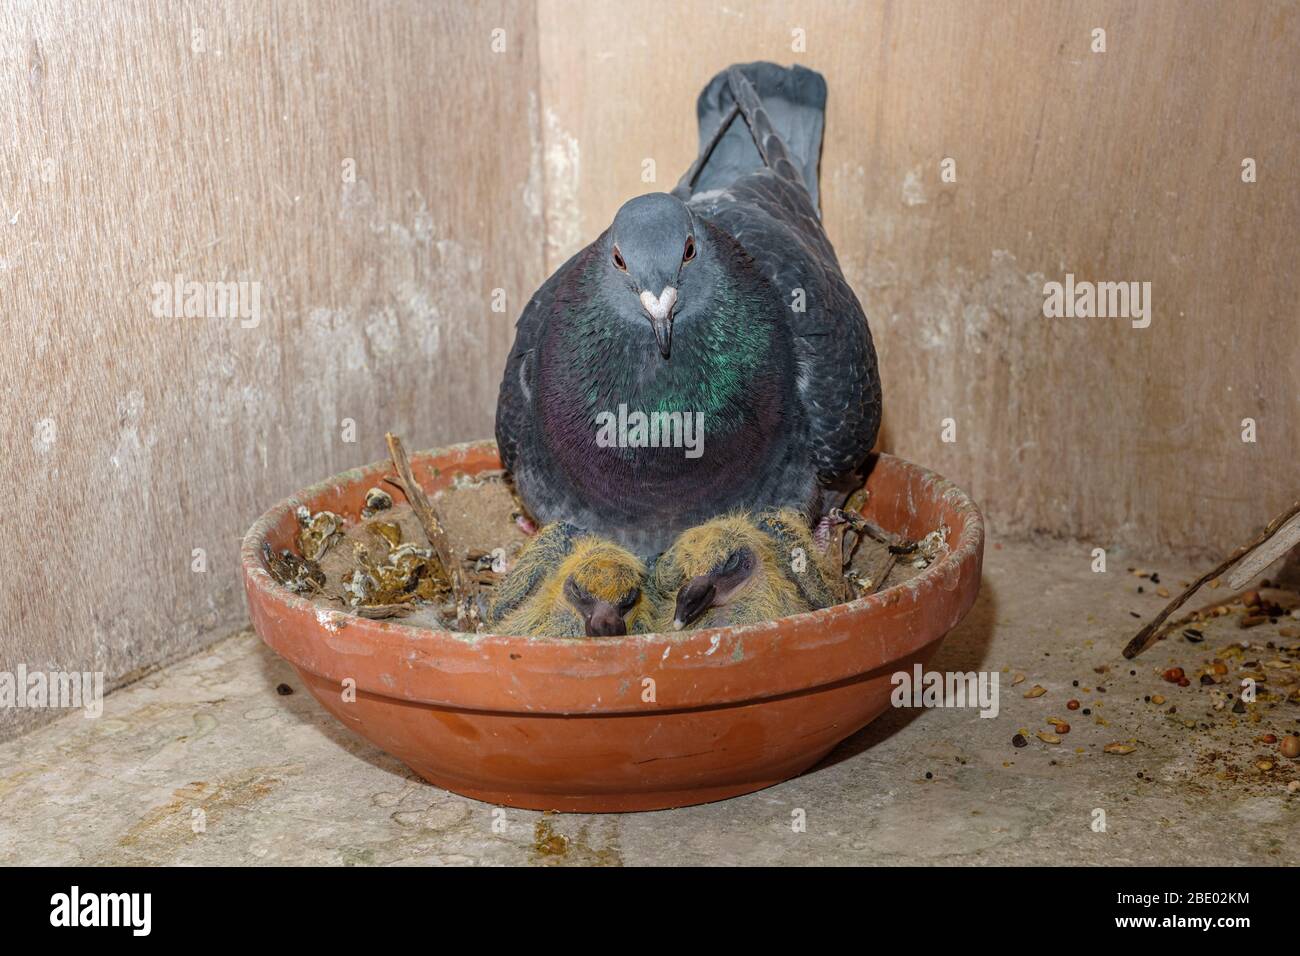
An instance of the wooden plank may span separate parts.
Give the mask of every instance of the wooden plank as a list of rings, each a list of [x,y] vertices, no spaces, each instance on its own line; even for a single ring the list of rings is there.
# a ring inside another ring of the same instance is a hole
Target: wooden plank
[[[178,10],[167,0],[123,4],[33,2],[0,6],[0,295],[5,347],[0,352],[0,383],[9,422],[0,432],[6,546],[0,564],[0,669],[103,670],[110,686],[138,668],[191,652],[247,620],[236,568],[239,537],[263,509],[307,483],[386,455],[385,431],[400,431],[413,450],[491,435],[499,377],[518,308],[542,279],[535,13],[529,3],[423,4],[199,2]],[[254,328],[223,318],[161,319],[152,313],[152,284],[186,280],[260,282],[260,321]],[[0,708],[0,737],[49,712]],[[505,290],[507,312],[490,310],[496,288]],[[505,52],[490,48],[495,28],[505,29]],[[204,551],[207,571],[191,571],[195,548]],[[345,181],[346,161],[355,160],[355,181]]]
[[[1198,557],[1223,556],[1296,497],[1295,465],[1300,452],[1300,336],[1296,336],[1295,222],[1300,221],[1300,175],[1294,133],[1300,118],[1300,23],[1295,3],[1188,4],[1165,0],[1071,4],[994,0],[912,3],[673,2],[641,6],[542,0],[540,10],[550,269],[601,231],[627,197],[671,185],[695,155],[694,97],[714,72],[733,62],[767,59],[819,68],[830,86],[822,172],[824,219],[845,270],[871,318],[886,392],[882,447],[932,467],[971,490],[999,534],[1046,534],[1151,555],[1175,551]],[[1122,319],[1044,319],[1044,285],[1071,273],[1085,281],[1150,281],[1154,311],[1150,328],[1136,329]],[[1244,157],[1256,160],[1258,182],[1241,182]],[[1091,52],[1092,30],[1106,29],[1106,53]],[[943,159],[956,161],[956,183],[941,181]],[[1256,422],[1257,442],[1241,441],[1246,418]],[[646,159],[655,160],[657,182],[641,181]],[[806,52],[792,51],[794,29],[804,30]],[[956,422],[956,442],[941,440],[947,418]]]

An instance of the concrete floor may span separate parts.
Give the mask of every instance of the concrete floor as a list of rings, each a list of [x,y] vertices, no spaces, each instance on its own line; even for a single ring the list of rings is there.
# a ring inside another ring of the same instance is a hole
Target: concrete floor
[[[1300,705],[1284,701],[1300,673],[1269,641],[1295,646],[1276,632],[1294,619],[1242,631],[1231,616],[1206,626],[1204,644],[1170,638],[1130,664],[1118,652],[1139,625],[1129,610],[1149,616],[1165,603],[1112,556],[1110,574],[1093,574],[1087,545],[991,545],[977,607],[944,644],[932,669],[1001,671],[1001,714],[989,720],[968,709],[893,710],[841,746],[815,770],[770,790],[711,805],[648,814],[572,816],[494,808],[434,788],[335,722],[302,688],[293,671],[247,631],[109,696],[99,720],[75,713],[0,747],[0,863],[127,864],[993,864],[1300,864],[1300,792],[1287,792],[1300,767],[1256,737],[1300,732]],[[1212,708],[1216,688],[1200,686],[1197,669],[1231,641],[1244,639],[1256,647],[1230,662],[1269,661],[1269,686],[1283,693],[1240,714]],[[1046,716],[1066,717],[1073,727],[1058,746],[1038,741]],[[1158,677],[1171,663],[1184,667],[1194,682],[1181,690]],[[1193,574],[1189,567],[1158,566],[1162,581],[1172,589]],[[1102,753],[1107,743],[1134,739],[1136,750],[1123,756]],[[1029,745],[1017,750],[1010,739],[1023,727]],[[1092,829],[1096,809],[1105,812],[1105,833]],[[1094,712],[1066,711],[1071,696]],[[800,809],[807,823],[803,833],[790,825]],[[1023,694],[1037,683],[1048,691],[1033,700]],[[1169,698],[1161,707],[1143,701],[1156,692]],[[297,689],[289,697],[276,694],[281,681]],[[1262,757],[1275,761],[1271,771],[1255,767]]]

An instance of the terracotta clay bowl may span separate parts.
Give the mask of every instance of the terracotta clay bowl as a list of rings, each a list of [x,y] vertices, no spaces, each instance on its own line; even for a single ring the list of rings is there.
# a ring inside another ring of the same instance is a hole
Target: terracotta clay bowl
[[[274,582],[264,564],[261,546],[292,547],[299,504],[356,518],[366,490],[390,471],[387,462],[341,474],[278,504],[253,525],[242,545],[243,574],[253,625],[264,641],[295,668],[314,697],[341,722],[436,785],[495,805],[579,812],[654,810],[713,801],[765,788],[803,772],[890,706],[891,674],[925,662],[973,604],[979,587],[984,536],[982,516],[967,495],[942,477],[897,458],[881,454],[870,474],[867,516],[886,528],[914,538],[946,524],[950,552],[910,582],[850,603],[755,626],[584,640],[457,634],[362,618],[314,605]],[[491,442],[457,446],[412,456],[414,476],[431,492],[448,485],[458,471],[472,474],[501,467]],[[344,681],[354,681],[355,701],[344,702]]]

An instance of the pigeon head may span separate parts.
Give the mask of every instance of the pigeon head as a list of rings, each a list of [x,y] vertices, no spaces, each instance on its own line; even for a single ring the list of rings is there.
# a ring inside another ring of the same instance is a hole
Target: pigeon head
[[[666,193],[652,193],[632,199],[620,208],[607,235],[608,285],[614,293],[614,304],[620,315],[638,322],[648,321],[662,357],[669,359],[674,318],[692,303],[692,293],[705,289],[706,281],[698,262],[705,237],[697,229],[691,212],[682,201]]]

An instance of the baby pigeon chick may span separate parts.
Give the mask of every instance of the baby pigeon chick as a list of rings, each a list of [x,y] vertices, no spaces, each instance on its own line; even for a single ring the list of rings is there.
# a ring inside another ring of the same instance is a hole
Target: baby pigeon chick
[[[741,512],[722,516],[684,532],[656,562],[653,572],[653,585],[661,610],[656,630],[753,624],[828,606],[838,601],[835,575],[814,543],[804,517],[791,510],[775,510],[752,516]]]
[[[630,552],[610,542],[587,533],[563,521],[544,527],[521,553],[516,564],[496,588],[484,619],[491,632],[533,636],[578,637],[616,636],[647,631],[651,616],[650,602],[641,594],[646,572],[644,564]]]

